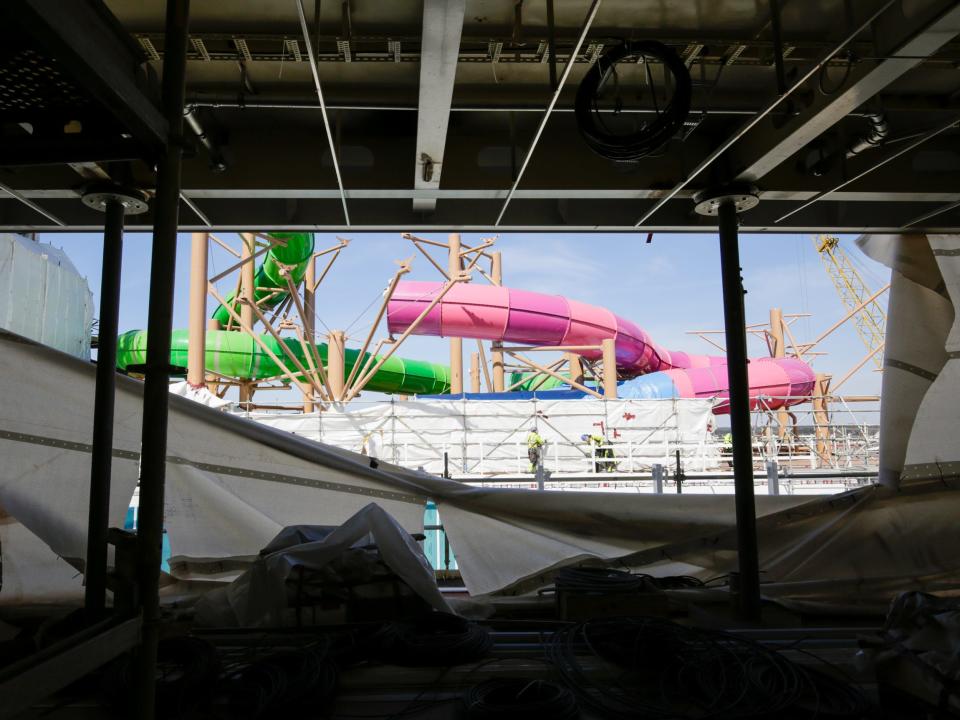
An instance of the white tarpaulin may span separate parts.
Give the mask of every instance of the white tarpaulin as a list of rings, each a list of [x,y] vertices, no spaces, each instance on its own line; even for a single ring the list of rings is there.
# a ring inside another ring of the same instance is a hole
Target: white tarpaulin
[[[595,463],[589,443],[580,440],[583,433],[605,436],[622,471],[638,472],[655,464],[672,464],[677,449],[686,468],[699,471],[716,464],[718,453],[707,430],[713,424],[712,401],[692,399],[656,400],[547,400],[537,399],[507,400],[425,399],[339,406],[321,413],[301,414],[254,413],[248,416],[257,422],[314,440],[364,453],[401,466],[439,474],[444,471],[444,454],[448,456],[450,472],[455,475],[506,475],[528,472],[527,435],[535,429],[546,443],[542,454],[547,472],[589,473]]]
[[[554,568],[588,559],[614,561],[660,574],[692,573],[706,579],[736,568],[733,496],[644,495],[621,493],[561,493],[470,487],[320,444],[171,396],[165,525],[172,549],[171,573],[180,577],[234,577],[285,525],[339,525],[373,501],[409,531],[420,531],[426,499],[435,499],[470,593],[522,592],[551,581]],[[958,480],[948,477],[905,485],[898,491],[872,487],[824,498],[757,496],[762,570],[766,593],[812,606],[856,602],[862,607],[885,606],[895,592],[906,589],[934,590],[960,587]],[[2,548],[4,572],[14,567],[13,583],[4,578],[0,600],[45,599],[55,592],[76,593],[76,577],[62,578],[54,553],[78,565],[84,554],[94,371],[89,364],[7,334],[0,334],[0,389],[6,401],[0,406],[0,504],[7,515]],[[119,377],[111,522],[120,525],[136,480],[141,418],[141,383]],[[42,540],[53,552],[42,564],[30,565],[37,548],[17,542],[20,526]]]
[[[955,440],[960,404],[960,329],[957,310],[960,306],[960,235],[875,235],[861,237],[857,242],[866,254],[891,268],[892,278],[888,312],[881,411],[880,480],[887,485],[895,488],[901,481],[960,476],[960,450]]]

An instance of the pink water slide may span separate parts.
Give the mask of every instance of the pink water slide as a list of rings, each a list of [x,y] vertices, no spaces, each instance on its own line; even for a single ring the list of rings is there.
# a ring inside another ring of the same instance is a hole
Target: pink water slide
[[[489,285],[459,284],[451,288],[414,331],[416,335],[472,338],[542,346],[568,346],[599,345],[603,339],[614,338],[618,373],[625,378],[647,376],[650,382],[643,382],[641,397],[728,398],[728,386],[725,357],[670,351],[658,345],[642,328],[604,308],[583,303],[564,297]],[[761,404],[772,409],[796,404],[811,394],[816,376],[807,363],[793,358],[760,358],[751,360],[749,370],[751,406]],[[388,326],[391,333],[400,333],[407,329],[441,291],[442,283],[409,281],[399,283],[388,305]],[[600,350],[577,351],[588,360],[600,359]],[[728,412],[725,402],[714,410],[719,413]]]

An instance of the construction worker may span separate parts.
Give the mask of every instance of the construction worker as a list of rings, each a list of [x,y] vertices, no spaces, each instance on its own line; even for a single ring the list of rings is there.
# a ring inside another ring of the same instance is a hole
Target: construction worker
[[[545,443],[544,439],[540,435],[535,428],[527,436],[528,457],[530,465],[528,472],[535,473],[541,460],[542,449]]]
[[[602,435],[594,434],[582,434],[581,440],[588,443],[593,449],[593,454],[595,466],[595,472],[616,472],[616,464],[611,460],[614,456],[612,448],[608,447],[606,439]]]

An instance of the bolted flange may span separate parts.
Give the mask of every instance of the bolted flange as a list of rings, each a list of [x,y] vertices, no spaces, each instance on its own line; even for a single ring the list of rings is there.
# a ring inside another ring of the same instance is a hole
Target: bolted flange
[[[149,208],[146,194],[139,190],[132,188],[108,183],[88,186],[81,197],[82,202],[89,207],[100,212],[106,211],[108,201],[115,200],[119,202],[124,209],[124,215],[138,215],[146,212]]]
[[[725,201],[732,201],[738,213],[753,209],[759,202],[758,190],[754,187],[749,185],[728,185],[699,192],[694,196],[695,208],[696,213],[705,216],[714,216],[718,215],[720,207]]]

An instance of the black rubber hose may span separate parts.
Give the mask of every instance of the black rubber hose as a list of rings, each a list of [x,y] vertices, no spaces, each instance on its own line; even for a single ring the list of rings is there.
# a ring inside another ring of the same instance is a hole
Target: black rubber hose
[[[690,110],[692,91],[692,85],[688,68],[673,49],[657,41],[629,41],[613,48],[602,55],[586,73],[578,88],[575,104],[575,114],[581,135],[593,151],[606,158],[620,162],[633,162],[652,154],[662,147],[681,130]],[[628,134],[616,134],[608,132],[599,120],[594,106],[600,88],[618,63],[625,59],[642,57],[658,59],[673,76],[674,94],[655,119],[636,132]]]

